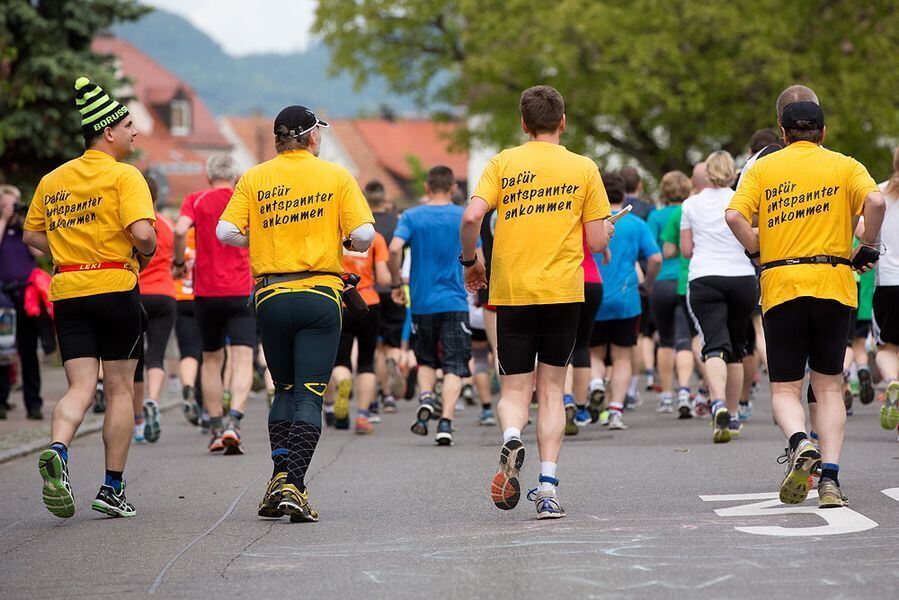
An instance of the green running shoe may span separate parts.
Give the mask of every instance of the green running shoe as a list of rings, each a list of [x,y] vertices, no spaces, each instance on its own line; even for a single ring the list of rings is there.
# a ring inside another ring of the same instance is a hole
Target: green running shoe
[[[92,510],[105,514],[112,517],[131,517],[135,516],[136,512],[133,506],[125,499],[125,482],[123,481],[121,485],[121,489],[117,492],[114,488],[105,484],[101,486],[97,496],[91,506]]]
[[[258,516],[266,518],[280,518],[286,514],[279,506],[281,499],[281,494],[283,487],[287,480],[287,472],[282,472],[275,475],[270,481],[267,487],[263,498],[258,507]]]
[[[726,443],[731,440],[733,433],[729,428],[731,419],[731,415],[725,407],[719,407],[714,414],[712,423],[713,427],[713,443]]]
[[[895,429],[899,424],[899,381],[894,381],[889,384],[885,393],[885,402],[880,411],[880,421],[881,427],[887,430]]]
[[[564,433],[567,436],[578,435],[579,429],[575,421],[576,406],[572,403],[571,404],[565,404],[565,409],[566,421]]]
[[[778,461],[787,463],[787,468],[785,476],[780,487],[779,498],[783,504],[801,504],[806,500],[812,481],[812,474],[820,467],[821,459],[819,451],[809,439],[801,440],[794,453],[787,450]]]
[[[50,513],[61,518],[68,518],[73,516],[75,512],[75,503],[69,479],[67,464],[56,450],[51,448],[44,451],[39,458],[39,471],[43,481],[42,496],[45,506]]]
[[[293,485],[285,483],[282,487],[281,498],[277,508],[290,516],[290,522],[294,523],[301,522],[316,522],[320,519],[317,511],[308,503],[308,489],[300,491]]]

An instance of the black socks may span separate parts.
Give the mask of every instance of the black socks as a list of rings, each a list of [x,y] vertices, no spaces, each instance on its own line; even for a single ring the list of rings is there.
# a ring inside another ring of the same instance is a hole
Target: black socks
[[[790,450],[795,451],[799,444],[803,440],[808,439],[808,435],[804,432],[797,432],[790,436],[789,441]]]

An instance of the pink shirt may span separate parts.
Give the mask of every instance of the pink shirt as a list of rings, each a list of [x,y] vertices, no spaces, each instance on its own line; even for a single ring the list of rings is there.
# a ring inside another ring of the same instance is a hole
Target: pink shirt
[[[591,253],[587,244],[586,233],[584,233],[583,245],[584,253],[584,258],[582,264],[584,272],[584,279],[585,283],[602,283],[602,279],[597,265],[592,253]]]

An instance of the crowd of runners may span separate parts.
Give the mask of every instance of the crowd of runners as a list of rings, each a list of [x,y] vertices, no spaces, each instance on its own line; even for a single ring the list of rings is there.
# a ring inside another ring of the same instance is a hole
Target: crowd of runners
[[[133,516],[136,510],[125,498],[124,471],[129,445],[165,440],[158,407],[166,386],[167,349],[173,333],[179,361],[168,370],[180,380],[184,417],[209,440],[197,443],[197,452],[243,454],[243,412],[254,390],[268,396],[272,475],[258,508],[261,517],[317,521],[304,479],[323,428],[369,435],[405,401],[416,403],[410,435],[433,436],[436,446],[453,446],[457,412],[476,408],[479,424],[502,432],[499,467],[490,484],[492,501],[501,509],[513,509],[521,498],[526,427],[535,427],[539,460],[537,485],[528,495],[541,519],[566,516],[556,492],[562,440],[587,427],[627,430],[627,414],[652,394],[661,419],[708,419],[713,444],[740,438],[759,396],[761,378],[770,379],[774,418],[787,440],[779,498],[786,503],[803,503],[817,476],[820,507],[844,506],[838,470],[846,420],[855,403],[881,402],[880,427],[895,431],[899,422],[899,149],[891,178],[878,186],[859,162],[824,148],[825,119],[817,97],[808,87],[792,85],[778,97],[772,125],[753,134],[741,165],[726,150],[713,151],[688,174],[674,170],[662,175],[652,196],[635,168],[600,171],[593,159],[570,152],[562,144],[566,123],[563,96],[548,85],[524,90],[519,107],[525,143],[493,156],[467,198],[448,166],[430,168],[419,204],[399,212],[377,180],[360,187],[346,169],[317,158],[327,123],[302,106],[286,107],[273,122],[277,157],[242,173],[231,156],[215,154],[205,164],[209,187],[185,197],[174,221],[159,211],[155,182],[123,161],[133,150],[136,133],[126,107],[84,77],[74,84],[87,152],[42,178],[23,223],[25,244],[52,257],[54,270],[49,293],[69,389],[53,411],[50,447],[39,458],[44,504],[53,515],[70,518],[76,509],[68,475],[69,445],[86,411],[105,412],[106,474],[92,508],[113,516]],[[263,425],[247,424],[255,436]]]

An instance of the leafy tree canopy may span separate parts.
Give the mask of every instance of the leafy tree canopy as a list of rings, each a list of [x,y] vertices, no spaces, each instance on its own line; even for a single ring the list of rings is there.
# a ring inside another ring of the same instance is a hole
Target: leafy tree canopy
[[[795,82],[811,86],[818,94],[828,122],[827,147],[858,157],[878,177],[889,173],[890,149],[899,137],[899,54],[896,50],[899,27],[899,7],[893,0],[806,0],[794,2],[760,0],[750,3],[709,0],[560,0],[548,3],[526,0],[329,0],[320,2],[315,29],[334,50],[333,69],[351,71],[359,84],[374,72],[384,75],[395,91],[415,94],[422,104],[447,104],[462,107],[467,115],[483,115],[485,125],[465,135],[505,146],[519,141],[517,106],[520,90],[539,83],[554,85],[565,95],[568,129],[563,142],[573,150],[586,152],[601,160],[616,153],[657,176],[673,168],[685,169],[712,150],[723,148],[736,155],[745,151],[751,133],[763,127],[776,128],[775,101],[782,89]]]
[[[108,90],[116,90],[118,81],[112,63],[91,53],[91,43],[96,34],[118,21],[135,19],[149,11],[135,0],[0,0],[0,179],[21,186],[26,193],[34,188],[41,175],[83,152],[80,121],[74,102],[74,80],[85,74]]]

